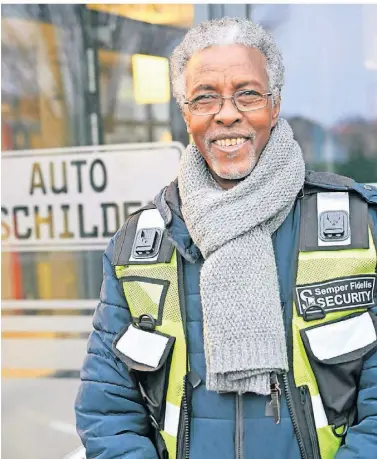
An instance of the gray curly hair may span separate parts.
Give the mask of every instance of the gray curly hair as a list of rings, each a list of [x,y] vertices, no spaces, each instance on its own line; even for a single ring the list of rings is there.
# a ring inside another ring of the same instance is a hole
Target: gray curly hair
[[[172,81],[173,95],[182,111],[184,105],[186,89],[184,71],[187,63],[194,54],[212,45],[219,45],[240,44],[258,49],[266,58],[266,69],[269,80],[270,89],[273,94],[273,104],[279,100],[281,89],[284,83],[284,67],[281,53],[277,47],[273,37],[260,26],[244,18],[233,18],[225,17],[220,19],[215,19],[203,22],[189,30],[180,44],[175,48],[170,57],[171,77]]]

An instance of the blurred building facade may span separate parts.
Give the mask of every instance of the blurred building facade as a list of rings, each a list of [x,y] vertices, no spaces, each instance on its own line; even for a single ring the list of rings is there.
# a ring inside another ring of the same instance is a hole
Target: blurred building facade
[[[303,150],[308,167],[344,174],[364,182],[377,182],[377,13],[376,8],[366,11],[362,5],[322,5],[306,14],[313,5],[139,4],[76,4],[66,5],[2,4],[2,97],[1,146],[3,152],[52,148],[129,143],[180,141],[185,146],[189,141],[180,112],[171,95],[167,58],[191,25],[207,19],[225,16],[249,17],[271,30],[282,50],[287,70],[287,90],[283,90],[282,115],[288,119]],[[10,306],[3,311],[4,318],[10,322],[16,316],[72,316],[72,324],[78,315],[90,318],[98,298],[102,275],[102,250],[67,252],[3,252],[2,257],[2,297]],[[84,330],[57,332],[47,327],[38,337],[39,325],[30,331],[29,325],[13,328],[9,325],[3,332],[3,376],[11,381],[35,378],[71,378],[78,382],[79,364],[59,363],[59,347],[56,351],[56,364],[51,368],[33,362],[32,358],[24,368],[17,360],[17,344],[21,350],[25,338],[33,342],[40,338],[48,348],[51,337],[65,345],[80,341],[78,349],[79,361],[83,356],[90,325]],[[321,32],[335,41],[341,27],[347,27],[344,11],[359,21],[351,42],[360,42],[360,51],[354,51],[356,65],[347,60],[348,41],[337,43],[334,56],[324,47],[318,55],[291,53],[298,42],[304,51],[307,44],[319,41],[309,26],[300,30],[293,25],[314,17],[323,18]],[[59,458],[78,442],[76,437],[67,443],[65,439],[54,438],[51,444],[36,442],[32,457]],[[90,306],[64,312],[53,308],[39,308],[39,301],[89,301]],[[12,434],[16,421],[10,422],[2,430],[9,433],[4,457],[24,457],[22,442],[13,443]],[[350,75],[350,81],[339,88],[339,79],[330,63],[336,57]],[[311,94],[303,106],[299,83],[290,89],[291,75],[302,75],[302,85],[309,85],[305,92]],[[305,72],[309,65],[308,60],[314,61],[325,54],[328,62],[310,70],[310,81]],[[331,106],[350,100],[329,119]],[[337,22],[330,21],[330,8],[336,7]],[[18,306],[20,300],[32,302],[28,310]],[[30,428],[30,420],[25,419],[21,427]],[[15,177],[15,187],[26,177]],[[2,215],[8,203],[2,202]],[[6,237],[2,224],[2,240]],[[73,412],[67,416],[72,421]]]
[[[203,20],[224,15],[250,17],[268,28],[276,38],[286,60],[288,96],[283,90],[282,112],[291,121],[309,167],[319,167],[341,172],[343,164],[356,154],[360,159],[376,157],[377,82],[377,54],[375,33],[376,7],[364,5],[324,5],[309,11],[310,5],[269,5],[117,4],[83,4],[79,5],[2,5],[2,150],[16,150],[102,144],[165,141],[176,140],[186,144],[189,140],[181,117],[170,91],[167,58],[191,25]],[[329,43],[328,50],[322,48],[320,56],[305,55],[306,43],[321,42],[309,29],[306,34],[291,22],[295,15],[302,24],[308,19],[302,11],[321,18],[321,34]],[[336,43],[336,37],[342,26],[347,27],[346,8],[358,25],[348,43]],[[337,68],[346,68],[351,76],[342,80],[354,82],[338,89],[338,77],[331,62],[338,59]],[[346,58],[349,44],[361,42],[353,61]],[[303,84],[295,88],[297,99],[289,92],[292,81],[302,74]],[[332,105],[338,105],[337,119],[331,123],[323,121],[332,110]],[[305,78],[305,68],[318,58],[318,69],[311,70],[311,80]],[[355,178],[361,180],[374,180],[372,175],[360,173]],[[301,109],[303,91],[312,93],[312,97],[304,101],[305,107]],[[370,114],[368,118],[358,115],[365,104]],[[300,39],[301,54],[291,54]],[[330,23],[333,8],[338,22]],[[315,81],[315,87],[304,88],[311,81]],[[338,103],[350,99],[349,107]],[[322,105],[313,102],[321,100]]]

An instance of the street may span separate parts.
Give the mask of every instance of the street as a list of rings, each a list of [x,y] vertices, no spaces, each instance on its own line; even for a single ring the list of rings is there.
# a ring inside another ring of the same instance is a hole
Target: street
[[[2,459],[61,459],[81,444],[75,428],[74,402],[80,382],[79,371],[86,353],[87,336],[91,330],[92,315],[96,300],[81,300],[76,302],[66,301],[39,301],[37,311],[33,301],[22,301],[22,309],[14,309],[11,301],[3,301],[2,338]]]
[[[75,420],[73,405],[79,384],[79,379],[3,379],[2,386],[2,459],[61,459],[81,444],[80,440],[75,431]]]

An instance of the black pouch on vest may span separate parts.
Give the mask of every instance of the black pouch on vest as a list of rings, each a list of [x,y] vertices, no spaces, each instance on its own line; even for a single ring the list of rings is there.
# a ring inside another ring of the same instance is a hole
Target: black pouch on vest
[[[113,343],[113,350],[116,355],[128,368],[132,377],[138,386],[149,413],[152,425],[158,430],[163,429],[164,425],[166,402],[166,396],[169,378],[170,367],[175,338],[159,332],[155,330],[146,330],[134,324],[130,324],[120,332],[115,339]]]
[[[329,425],[334,425],[333,429],[337,429],[341,426],[347,427],[353,423],[356,413],[356,405],[360,376],[364,361],[377,349],[377,339],[376,335],[377,325],[377,317],[369,312],[351,314],[346,317],[304,329],[300,332],[312,370],[315,375]]]

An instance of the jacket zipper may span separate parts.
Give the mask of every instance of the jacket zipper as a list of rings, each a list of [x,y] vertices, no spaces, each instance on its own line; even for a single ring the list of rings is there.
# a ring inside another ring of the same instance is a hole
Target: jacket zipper
[[[310,438],[312,445],[313,455],[313,459],[321,459],[318,442],[317,435],[314,422],[314,415],[312,409],[311,401],[310,400],[308,391],[307,386],[300,387],[301,402],[304,406],[305,417],[307,422],[309,433]]]
[[[184,456],[183,454],[184,459],[189,459],[190,441],[190,429],[188,412],[187,393],[187,378],[185,378],[184,390],[183,399],[184,421]]]
[[[187,376],[184,377],[183,392],[182,401],[180,415],[176,447],[176,459],[189,459],[189,440],[190,436],[189,429],[189,417],[188,413],[187,390]]]
[[[195,371],[191,371],[184,377],[183,392],[179,422],[176,449],[176,459],[189,459],[190,451],[190,416],[191,410],[192,390],[198,387],[201,382],[199,375]]]
[[[176,448],[176,459],[189,459],[190,434],[189,429],[189,420],[187,396],[187,374],[184,378],[183,388],[183,392],[178,429]],[[187,346],[187,332],[186,315],[183,280],[183,263],[181,254],[177,252],[178,284],[179,303],[186,344]],[[189,365],[188,364],[188,352],[186,348],[186,371],[188,372]]]
[[[287,372],[283,372],[283,380],[285,396],[288,409],[294,430],[296,436],[301,457],[301,459],[310,459],[307,453],[301,432],[298,424],[288,379],[292,380],[292,386],[294,386],[293,365],[293,351],[292,322],[292,316],[288,312],[287,306],[288,302],[283,302],[282,306],[284,306],[283,318],[287,335],[287,340],[288,362],[291,358],[291,363],[289,363],[289,368],[290,374],[288,378]],[[299,231],[294,249],[294,260],[291,282],[292,287],[296,285],[297,272],[299,253],[300,230]],[[302,189],[302,196],[300,196],[298,200],[299,210],[299,216],[301,220],[301,200],[304,196],[304,186]],[[293,307],[293,298],[290,298],[290,307]]]
[[[301,456],[302,459],[308,459],[302,438],[294,412],[288,381],[287,374],[283,373],[284,390],[285,392],[286,400],[288,408],[294,429],[298,443],[299,448]]]
[[[243,416],[243,400],[241,394],[236,394],[236,419],[235,442],[235,449],[236,459],[243,459],[244,457],[243,437],[244,433]]]

